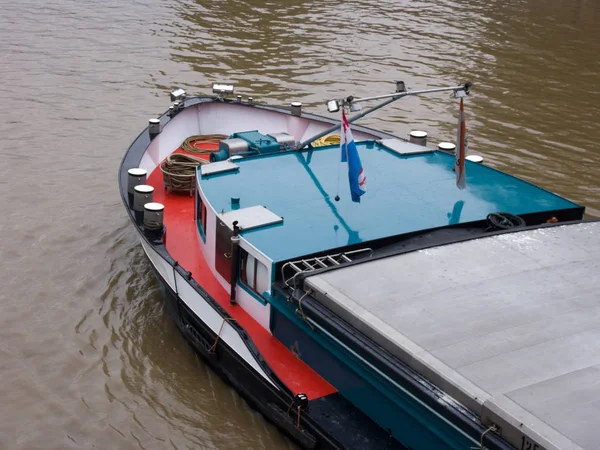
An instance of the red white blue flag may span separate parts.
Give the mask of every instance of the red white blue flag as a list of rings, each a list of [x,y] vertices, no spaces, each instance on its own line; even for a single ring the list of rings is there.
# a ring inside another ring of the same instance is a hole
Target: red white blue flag
[[[463,102],[463,98],[460,98],[460,107],[458,125],[456,149],[455,167],[456,177],[456,184],[459,189],[465,189],[466,185],[465,160],[467,151],[467,138]]]
[[[348,163],[349,184],[351,193],[352,201],[356,202],[360,202],[360,198],[366,191],[366,178],[352,133],[347,119],[343,110],[342,111],[341,148],[341,161]]]

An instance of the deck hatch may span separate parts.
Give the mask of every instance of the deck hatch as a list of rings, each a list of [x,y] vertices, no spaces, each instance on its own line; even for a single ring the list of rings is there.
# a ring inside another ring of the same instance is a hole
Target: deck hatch
[[[275,214],[265,207],[263,206],[258,205],[250,207],[231,211],[220,215],[219,218],[233,230],[233,222],[237,221],[239,227],[243,230],[247,230],[275,224],[283,222],[283,218]]]
[[[208,175],[226,172],[235,171],[239,169],[238,165],[230,161],[226,160],[227,161],[222,161],[205,164],[201,165],[201,175]]]
[[[426,153],[431,153],[433,150],[420,145],[415,144],[397,139],[389,138],[391,139],[383,139],[378,142],[386,148],[400,155],[406,155]]]

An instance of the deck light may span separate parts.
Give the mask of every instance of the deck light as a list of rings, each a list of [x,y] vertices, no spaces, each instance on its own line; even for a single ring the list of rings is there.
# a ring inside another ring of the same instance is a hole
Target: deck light
[[[213,84],[212,87],[212,92],[221,96],[224,95],[232,95],[234,92],[234,87],[233,85],[221,84]]]
[[[186,91],[183,89],[179,88],[170,92],[170,97],[171,101],[180,101],[184,100],[186,96]]]
[[[467,96],[467,92],[463,89],[459,90],[456,90],[454,93],[454,97],[457,98],[463,98]]]
[[[339,111],[340,107],[339,101],[337,100],[331,100],[327,102],[327,108],[330,113],[336,112]]]
[[[454,91],[454,97],[457,98],[463,98],[469,95],[470,93],[470,88],[473,84],[470,82],[466,82],[461,88]]]

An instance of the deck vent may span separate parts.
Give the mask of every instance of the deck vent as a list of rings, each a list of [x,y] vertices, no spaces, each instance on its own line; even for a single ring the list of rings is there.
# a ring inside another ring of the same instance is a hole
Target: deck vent
[[[157,203],[152,202],[144,204],[144,218],[143,220],[144,228],[149,231],[153,231],[162,230],[163,224],[164,205]]]
[[[133,168],[128,170],[128,194],[133,195],[135,186],[145,184],[146,180],[147,172],[145,169],[139,168]]]
[[[290,106],[292,115],[298,116],[302,115],[301,114],[302,103],[300,102],[294,101],[296,102],[291,102]]]
[[[456,151],[456,146],[454,143],[448,142],[440,142],[438,145],[438,150],[454,154]]]
[[[133,206],[133,211],[144,211],[144,204],[153,202],[153,197],[154,187],[147,185],[142,184],[135,187]]]
[[[423,131],[414,130],[409,133],[410,138],[410,142],[418,145],[425,146],[426,146],[427,134],[427,132]]]

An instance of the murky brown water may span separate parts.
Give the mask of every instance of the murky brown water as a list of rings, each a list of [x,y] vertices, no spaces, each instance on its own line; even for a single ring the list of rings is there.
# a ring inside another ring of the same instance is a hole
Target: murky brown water
[[[151,117],[168,107],[167,90],[180,85],[205,94],[213,81],[236,81],[239,92],[276,105],[299,99],[309,111],[323,113],[323,100],[340,94],[369,95],[391,92],[394,80],[403,79],[410,88],[426,88],[471,79],[476,85],[467,105],[471,152],[485,155],[487,162],[588,206],[588,213],[600,217],[600,3],[594,0],[421,1],[371,0],[340,2],[314,1],[160,0],[133,1],[49,0],[44,2],[0,0],[0,187],[0,259],[0,449],[129,448],[238,448],[277,449],[294,447],[215,376],[188,349],[163,310],[159,289],[122,207],[117,188],[117,170],[124,150]],[[454,139],[456,105],[443,94],[426,98],[407,98],[363,122],[402,135],[416,128],[428,130],[430,142]]]

